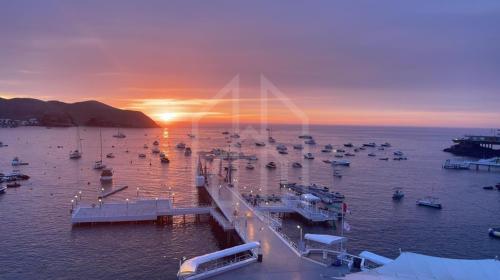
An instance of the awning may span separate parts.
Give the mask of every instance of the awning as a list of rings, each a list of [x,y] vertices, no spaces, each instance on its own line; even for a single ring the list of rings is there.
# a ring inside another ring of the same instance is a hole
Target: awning
[[[185,261],[181,266],[178,273],[178,276],[185,276],[190,275],[195,273],[199,265],[225,257],[233,255],[240,253],[260,247],[260,242],[250,242],[242,245],[232,247],[222,250],[196,257]]]
[[[304,200],[310,202],[316,202],[321,200],[320,198],[314,195],[307,193],[306,194],[302,194],[301,197]]]
[[[397,259],[381,267],[368,271],[350,274],[346,275],[345,280],[375,280],[382,279],[386,280],[399,279],[445,279],[464,280],[471,279],[494,280],[499,279],[500,271],[500,261],[492,259],[476,260],[454,259],[442,258],[406,252],[400,255]]]
[[[328,245],[331,245],[343,242],[347,240],[347,238],[343,237],[330,235],[316,234],[305,234],[304,238],[307,240],[309,240]]]
[[[384,265],[389,263],[393,261],[394,260],[368,251],[364,251],[359,254],[360,257],[368,260],[379,265]]]

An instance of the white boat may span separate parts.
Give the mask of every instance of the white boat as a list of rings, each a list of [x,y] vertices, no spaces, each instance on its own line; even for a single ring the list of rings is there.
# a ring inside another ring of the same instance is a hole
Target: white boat
[[[438,209],[442,209],[442,206],[440,202],[439,204],[439,199],[437,198],[428,196],[420,199],[416,201],[416,204],[420,206],[424,206]]]
[[[113,172],[111,168],[106,168],[102,170],[100,177],[100,181],[103,182],[109,182],[113,180]]]
[[[334,166],[350,166],[350,162],[346,160],[335,160],[330,163]]]
[[[339,158],[343,158],[344,155],[340,153],[338,153],[334,155],[334,157]]]
[[[295,144],[294,146],[293,144],[293,149],[300,150],[304,149],[303,148],[303,145],[301,144]]]
[[[186,144],[181,142],[177,144],[176,147],[176,148],[181,149],[185,149],[186,148]]]
[[[314,159],[314,155],[313,157],[312,153],[306,153],[304,156],[305,159],[309,159],[310,160]]]
[[[261,141],[257,141],[259,142],[255,142],[255,145],[259,147],[261,147],[265,146],[265,143]]]
[[[103,163],[103,159],[102,154],[103,156],[102,149],[102,136],[101,129],[99,129],[100,143],[100,159],[97,161],[95,161],[93,168],[97,170],[99,170],[104,168],[107,166]]]
[[[82,157],[82,149],[81,140],[80,136],[79,127],[77,127],[77,148],[74,150],[70,152],[69,157],[71,159],[78,159]]]
[[[126,135],[119,130],[121,129],[118,129],[117,133],[112,136],[115,138],[126,138]]]
[[[4,192],[7,190],[7,186],[1,186],[0,184],[0,194],[6,193]]]
[[[309,139],[304,142],[304,143],[308,145],[315,145],[316,143],[314,139]]]
[[[156,154],[160,153],[160,149],[156,146],[155,145],[152,149],[152,153]]]
[[[11,165],[13,166],[28,165],[28,163],[24,162],[23,162],[17,157],[16,157],[12,160]]]
[[[298,162],[294,162],[292,165],[293,168],[302,168],[302,164]]]

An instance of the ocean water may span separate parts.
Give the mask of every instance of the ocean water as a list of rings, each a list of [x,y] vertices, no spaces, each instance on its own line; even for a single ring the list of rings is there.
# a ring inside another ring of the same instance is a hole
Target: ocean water
[[[483,186],[500,182],[500,171],[458,171],[441,169],[444,160],[455,157],[441,151],[452,144],[450,139],[468,133],[489,133],[489,130],[433,128],[313,126],[308,129],[319,144],[302,151],[293,150],[291,145],[303,142],[296,137],[303,132],[299,126],[273,126],[272,136],[289,148],[289,155],[279,155],[274,146],[255,147],[255,139],[267,139],[267,133],[258,127],[240,126],[239,131],[242,148],[231,147],[231,150],[258,155],[255,170],[245,170],[246,161],[236,161],[237,188],[242,192],[280,194],[279,180],[326,185],[346,195],[346,202],[351,213],[346,218],[352,229],[344,233],[349,239],[347,249],[353,253],[368,250],[394,258],[400,250],[457,258],[492,258],[500,254],[500,241],[488,237],[487,228],[500,225],[500,192],[482,190]],[[199,223],[189,217],[184,221],[177,217],[172,225],[138,224],[122,224],[72,227],[70,221],[71,198],[81,190],[83,202],[93,203],[102,187],[99,181],[99,172],[92,169],[92,163],[100,157],[99,128],[80,128],[84,156],[78,160],[69,160],[68,153],[77,146],[77,128],[60,128],[22,127],[14,129],[0,129],[0,140],[10,146],[0,148],[0,173],[12,172],[11,159],[16,156],[30,164],[19,169],[32,177],[19,188],[7,190],[6,194],[0,195],[0,279],[108,279],[113,277],[123,279],[175,279],[179,258],[201,255],[224,247],[224,237],[218,235],[206,216]],[[229,147],[229,139],[220,133],[225,130],[232,131],[230,126],[199,127],[195,139],[188,138],[191,127],[171,127],[163,129],[122,129],[127,136],[123,139],[112,138],[117,129],[101,128],[104,154],[113,152],[116,158],[103,160],[115,170],[113,185],[129,185],[129,188],[110,197],[106,201],[119,201],[175,195],[175,206],[190,206],[199,204],[199,194],[193,183],[193,171],[196,167],[198,151]],[[356,145],[369,142],[387,142],[393,145],[384,151],[369,148],[349,159],[352,167],[340,168],[343,178],[334,180],[331,166],[321,161],[334,156],[320,152],[325,143],[341,148],[343,143],[351,142]],[[310,225],[294,216],[284,219],[284,231],[293,239],[300,239],[296,224],[303,225],[305,232],[340,234],[332,225]],[[441,211],[416,206],[415,200],[426,195],[439,196],[444,207]],[[162,165],[150,149],[143,149],[145,143],[151,148],[153,140],[159,140],[161,148],[171,160],[170,164]],[[404,187],[405,199],[394,203],[391,198],[394,187]],[[193,148],[193,156],[186,156],[174,146],[182,141]],[[408,161],[392,161],[392,153],[396,150],[402,150],[408,157]],[[317,158],[309,162],[303,159],[303,153],[311,151]],[[269,172],[265,167],[268,161],[276,161],[278,168]],[[292,161],[301,161],[305,167],[299,170],[291,168]],[[212,172],[218,172],[218,161],[208,165]],[[138,153],[147,153],[146,159],[138,159]],[[366,156],[371,150],[378,155],[374,158]],[[391,161],[377,160],[387,155]]]

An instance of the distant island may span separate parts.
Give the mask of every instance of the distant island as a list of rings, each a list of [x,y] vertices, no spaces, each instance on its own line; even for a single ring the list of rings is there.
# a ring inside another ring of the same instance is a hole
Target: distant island
[[[16,98],[8,99],[0,98],[0,127],[13,127],[21,125],[34,125],[54,127],[83,126],[112,127],[137,128],[154,128],[159,127],[154,121],[143,113],[138,111],[126,110],[118,109],[97,101],[87,101],[72,103],[66,103],[58,101],[45,101],[29,98]]]

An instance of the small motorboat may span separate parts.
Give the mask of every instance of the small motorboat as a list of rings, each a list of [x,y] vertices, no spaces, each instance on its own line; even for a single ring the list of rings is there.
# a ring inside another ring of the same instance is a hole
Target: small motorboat
[[[286,150],[279,150],[278,153],[281,154],[288,154],[288,151]]]
[[[109,153],[105,156],[108,158],[114,158],[115,157],[113,153]]]
[[[140,158],[145,158],[146,156],[146,154],[142,153],[141,153],[137,156]]]
[[[392,196],[392,199],[395,200],[401,200],[404,196],[404,192],[403,194],[402,188],[395,188],[395,190]]]
[[[312,139],[312,136],[310,135],[301,135],[297,137],[300,139]]]
[[[334,166],[350,166],[350,162],[346,160],[336,160],[334,161],[333,161],[330,163]]]
[[[113,172],[111,168],[106,168],[102,170],[100,177],[100,181],[103,182],[109,182],[113,180]]]
[[[144,149],[148,149],[149,148],[147,144],[144,144],[143,147]]]
[[[321,152],[326,153],[330,153],[333,151],[330,149],[322,149]]]
[[[387,157],[381,157],[383,158],[379,158],[379,160],[387,161],[390,159]]]
[[[186,147],[185,150],[184,155],[186,156],[190,156],[192,153],[192,151],[190,147]]]
[[[312,160],[314,159],[314,155],[313,157],[312,153],[306,153],[304,156],[305,159]]]
[[[342,178],[342,173],[341,175],[340,171],[336,170],[334,170],[333,175],[335,178]]]
[[[384,143],[380,145],[383,147],[391,147],[391,144],[387,142]]]
[[[376,143],[372,142],[368,143],[362,145],[365,147],[376,147]]]
[[[81,158],[82,155],[80,151],[78,150],[73,150],[75,151],[71,151],[69,155],[69,158],[72,159],[77,159]]]
[[[353,144],[349,142],[349,143],[344,144],[344,147],[353,147]]]
[[[293,144],[293,149],[300,150],[304,149],[303,148],[303,145],[301,144],[295,144],[294,146]]]
[[[270,163],[266,164],[266,167],[269,169],[276,169],[277,167],[276,163],[274,162],[268,162]]]
[[[366,147],[360,147],[357,149],[362,150],[366,150]]]
[[[254,166],[250,163],[252,162],[248,162],[245,168],[249,170],[253,170],[254,168]]]
[[[156,146],[152,148],[152,153],[156,154],[160,153],[160,149]]]
[[[265,143],[261,141],[257,141],[259,142],[255,142],[255,145],[259,147],[264,147],[265,145]]]
[[[383,151],[386,149],[383,147],[378,147],[377,150]]]
[[[353,157],[356,155],[352,153],[345,153],[344,156],[349,157]]]
[[[115,138],[126,138],[126,135],[119,131],[117,133],[112,136]]]
[[[271,143],[275,143],[276,141],[273,137],[269,136],[268,138],[268,142]]]
[[[330,164],[331,164],[332,161],[328,159],[322,161],[325,163]]]
[[[304,143],[308,145],[316,145],[316,144],[315,140],[311,138],[311,139],[306,140]]]
[[[500,238],[500,227],[495,227],[497,228],[490,228],[488,229],[488,233],[491,237]]]
[[[156,139],[153,143],[154,146],[158,146],[159,144],[159,143]],[[147,146],[147,145],[146,144],[146,146]]]
[[[188,134],[187,134],[189,138],[195,138],[195,135],[190,133]]]
[[[21,186],[21,184],[16,181],[8,183],[6,185],[7,188],[17,188]]]
[[[234,147],[239,148],[243,147],[242,146],[241,142],[236,142],[234,145]]]
[[[234,133],[229,137],[234,138],[240,138],[240,135],[238,133]]]
[[[368,156],[370,157],[374,157],[377,155],[374,153],[369,153]]]
[[[294,162],[292,165],[293,168],[302,168],[302,164],[298,162]]]
[[[492,190],[495,188],[492,186],[484,186],[483,189],[488,190]]]
[[[355,147],[354,152],[359,152],[360,150],[360,148],[356,148]]]
[[[393,154],[396,156],[403,156],[404,155],[402,151],[395,151]]]
[[[0,194],[6,193],[5,192],[7,188],[6,186],[0,186]]]
[[[107,166],[101,161],[103,160],[98,160],[100,161],[96,161],[94,164],[93,169],[98,170],[105,168]]]
[[[160,156],[160,162],[163,163],[169,163],[170,161],[169,159],[166,155],[162,154],[164,155]]]
[[[438,198],[432,197],[425,197],[416,201],[416,204],[420,206],[424,206],[437,209],[442,209],[442,206],[440,202],[439,204]]]
[[[8,145],[3,143],[3,142],[0,141],[0,147],[8,147]]]
[[[338,158],[342,158],[345,156],[343,154],[339,153],[338,153],[334,155],[334,157]]]
[[[186,148],[186,144],[181,142],[182,143],[178,143],[176,146],[177,149],[185,149]]]
[[[399,157],[394,157],[393,160],[401,161],[402,160],[407,160],[407,157],[401,156],[397,156]]]
[[[333,146],[330,144],[328,144],[324,146],[324,149],[327,150],[333,150]]]
[[[13,167],[14,166],[27,165],[29,164],[25,162],[23,162],[17,157],[14,157],[14,158],[11,163]]]

